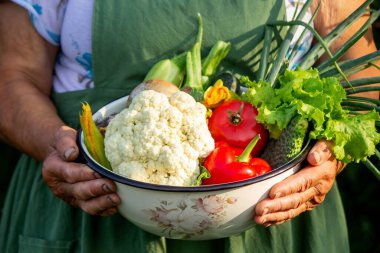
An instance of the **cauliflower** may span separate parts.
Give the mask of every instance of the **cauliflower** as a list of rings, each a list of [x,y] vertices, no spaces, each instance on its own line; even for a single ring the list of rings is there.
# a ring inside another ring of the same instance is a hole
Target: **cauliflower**
[[[190,186],[194,184],[199,174],[199,158],[205,158],[214,148],[214,141],[208,129],[206,121],[206,108],[201,104],[196,102],[193,97],[186,93],[181,91],[175,93],[169,97],[161,93],[151,90],[145,90],[133,99],[129,107],[121,111],[108,125],[105,137],[105,153],[115,172],[135,180],[157,184],[180,186]]]

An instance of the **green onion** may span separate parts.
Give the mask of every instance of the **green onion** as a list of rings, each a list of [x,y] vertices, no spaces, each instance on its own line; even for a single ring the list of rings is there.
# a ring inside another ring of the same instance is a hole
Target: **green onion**
[[[350,27],[350,25],[368,11],[368,7],[374,0],[368,0],[359,7],[359,8],[348,17],[331,32],[323,39],[325,45],[330,46],[346,29]],[[320,57],[325,53],[324,46],[320,41],[313,47],[300,63],[299,66],[303,69],[307,69],[313,66]]]
[[[275,83],[277,78],[284,63],[284,60],[287,52],[290,46],[291,41],[293,38],[295,34],[297,28],[296,26],[292,26],[288,31],[278,51],[277,57],[276,58],[268,75],[267,81],[272,85],[270,86],[275,86]],[[312,2],[312,0],[308,0],[305,4],[300,11],[300,12],[297,17],[297,20],[301,20],[307,12]],[[269,24],[269,26],[274,26],[277,24]]]
[[[341,48],[336,51],[333,58],[325,61],[318,66],[318,71],[323,72],[326,67],[330,65],[333,61],[338,61],[347,51],[350,48],[361,38],[363,37],[373,23],[377,20],[380,15],[380,10],[375,12],[374,12],[366,22]]]
[[[364,165],[373,173],[376,178],[380,180],[380,172],[372,162],[368,159],[364,162]]]
[[[260,63],[259,68],[257,73],[257,77],[256,79],[257,81],[262,80],[266,77],[266,75],[268,68],[268,60],[270,52],[271,45],[273,34],[273,27],[269,26],[266,26],[265,29],[264,39],[263,48],[261,52]]]

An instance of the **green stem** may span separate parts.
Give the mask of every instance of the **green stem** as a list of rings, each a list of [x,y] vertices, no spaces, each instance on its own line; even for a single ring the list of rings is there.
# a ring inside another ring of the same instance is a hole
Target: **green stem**
[[[351,60],[342,61],[339,63],[340,67],[345,73],[349,75],[355,73],[371,66],[368,63],[376,61],[380,59],[380,50],[378,50],[371,53],[365,55],[361,57]],[[320,72],[320,76],[323,77],[329,77],[334,76],[338,74],[336,70],[332,67]]]
[[[204,90],[206,90],[209,85],[209,81],[210,81],[217,71],[217,69],[221,62],[228,54],[231,48],[231,43],[222,41],[217,41],[214,45],[205,59],[202,63],[202,77],[206,76],[207,77],[207,81],[203,83],[202,82]]]
[[[297,27],[298,26],[292,26],[288,31],[278,51],[278,53],[273,64],[271,69],[268,75],[267,81],[271,84],[272,87],[275,86],[276,81],[280,71],[281,70],[284,63],[284,61],[292,40],[295,35]],[[300,11],[300,12],[297,17],[297,20],[301,20],[309,9],[310,4],[311,6],[312,0],[308,0],[304,5]],[[276,24],[268,24],[271,26],[276,26]]]
[[[345,106],[344,109],[348,110],[350,115],[362,115],[364,111],[368,111],[369,110],[363,109],[359,109],[356,107],[352,108]]]
[[[375,150],[375,154],[378,159],[380,159],[380,153],[376,148]]]
[[[380,107],[380,100],[378,99],[369,98],[365,97],[353,96],[349,96],[345,99],[348,101],[361,101],[367,103],[371,103],[377,105],[379,105]]]
[[[365,13],[368,11],[368,7],[374,0],[368,0],[358,8],[332,31],[328,35],[324,37],[324,42],[329,46],[347,29],[358,19]],[[317,43],[307,54],[301,62],[300,61],[299,67],[303,69],[307,69],[313,66],[316,62],[322,56],[324,52],[324,47],[321,43]]]
[[[347,89],[346,92],[347,95],[359,93],[363,92],[376,91],[380,91],[380,86],[371,86],[367,87],[355,87],[355,89],[351,88]]]
[[[272,44],[273,31],[273,27],[267,26],[265,28],[264,43],[263,48],[261,52],[260,63],[258,72],[257,76],[256,81],[264,80],[265,77],[268,69],[268,60],[270,52],[271,42]]]
[[[297,52],[299,52],[298,48],[300,44],[303,40],[307,33],[307,29],[303,29],[302,33],[299,37],[288,59],[289,62],[291,62],[295,56]],[[312,24],[314,21],[318,12],[319,12],[320,7],[320,3],[319,3],[311,18],[309,22],[309,24]],[[298,5],[298,0],[297,3]]]
[[[343,101],[341,104],[342,106],[346,106],[352,109],[355,108],[357,108],[359,110],[365,109],[369,110],[373,110],[380,111],[380,107],[378,106],[367,104],[360,102],[347,101]]]
[[[368,64],[373,67],[374,67],[379,70],[380,70],[380,66],[372,62],[369,62]]]
[[[380,76],[374,76],[376,77],[371,77],[355,79],[356,80],[350,80],[352,87],[355,87],[365,85],[380,83]],[[343,82],[341,83],[343,88],[347,88],[350,86],[345,82]]]
[[[190,87],[200,93],[203,93],[202,79],[201,52],[200,52],[203,35],[203,23],[201,15],[198,12],[198,32],[196,41],[191,50],[187,52],[186,59],[186,78],[184,88]]]
[[[303,26],[310,31],[319,42],[324,49],[329,58],[332,59],[333,57],[332,53],[331,52],[328,47],[328,45],[324,42],[322,37],[308,24],[304,22],[299,20],[294,20],[296,21],[285,22],[287,21],[278,21],[273,24],[273,25],[282,26],[294,26],[299,25]],[[336,61],[333,62],[333,63],[335,67],[338,72],[349,85],[350,83],[350,82]]]
[[[196,43],[199,43],[200,45],[201,46],[203,38],[203,21],[202,17],[200,13],[197,14],[198,20],[198,31],[196,41]]]
[[[366,23],[362,25],[362,26],[345,44],[335,52],[334,57],[333,59],[324,61],[324,62],[320,64],[317,68],[320,72],[324,70],[327,67],[334,61],[338,61],[347,51],[349,49],[361,38],[362,38],[371,26],[378,18],[380,14],[380,10],[371,14],[370,18],[368,19]]]
[[[250,154],[251,153],[253,149],[256,145],[260,138],[260,136],[259,134],[255,136],[246,147],[242,153],[241,155],[236,158],[238,162],[249,162]]]
[[[380,172],[372,162],[368,159],[365,162],[364,160],[364,165],[373,173],[376,178],[380,180]]]

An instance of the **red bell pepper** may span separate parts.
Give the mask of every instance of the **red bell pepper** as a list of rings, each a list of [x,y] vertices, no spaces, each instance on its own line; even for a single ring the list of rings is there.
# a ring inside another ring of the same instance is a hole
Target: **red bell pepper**
[[[238,181],[258,176],[270,171],[271,169],[270,165],[263,159],[256,157],[252,158],[250,153],[260,138],[260,135],[255,136],[244,150],[230,146],[227,142],[223,141],[216,142],[214,151],[204,160],[203,166],[210,172],[211,176],[202,180],[202,184],[205,185],[218,184]]]

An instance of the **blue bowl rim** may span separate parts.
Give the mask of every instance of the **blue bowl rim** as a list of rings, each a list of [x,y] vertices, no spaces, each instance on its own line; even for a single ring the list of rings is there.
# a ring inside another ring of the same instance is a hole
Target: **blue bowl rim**
[[[276,176],[285,172],[304,161],[307,155],[313,144],[312,140],[308,139],[300,153],[290,161],[276,168],[269,172],[259,176],[252,178],[244,180],[221,184],[211,185],[189,186],[179,186],[161,185],[148,183],[134,180],[120,175],[100,165],[96,162],[86,153],[82,144],[82,129],[79,129],[78,133],[79,141],[79,146],[82,154],[88,166],[103,176],[112,180],[119,183],[130,186],[149,190],[171,192],[203,192],[223,190],[242,187],[248,185],[260,182]]]

